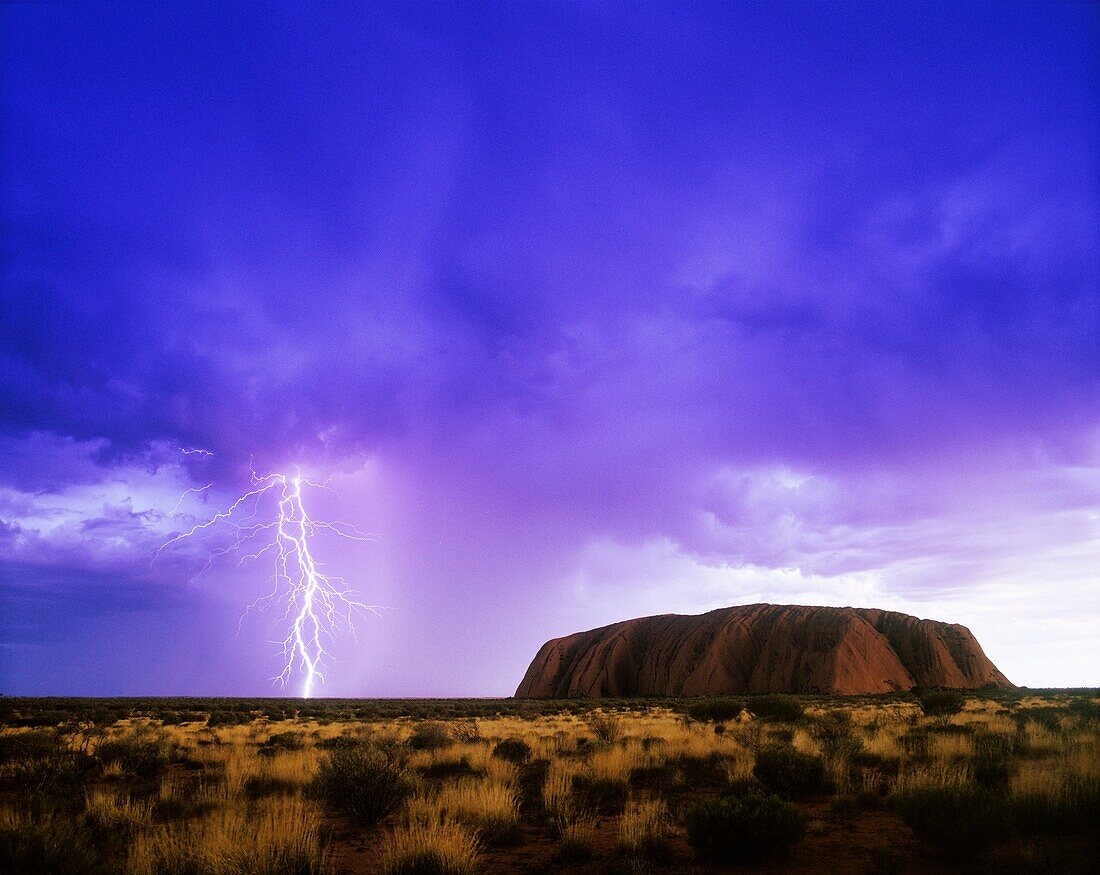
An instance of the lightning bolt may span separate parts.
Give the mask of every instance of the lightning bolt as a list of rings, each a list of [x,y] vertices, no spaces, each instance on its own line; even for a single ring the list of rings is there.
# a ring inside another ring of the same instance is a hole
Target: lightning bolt
[[[314,556],[313,543],[318,532],[326,532],[349,540],[370,541],[375,539],[346,522],[316,520],[308,514],[303,499],[303,487],[329,489],[327,482],[319,484],[306,479],[296,467],[294,475],[279,473],[260,475],[252,470],[251,487],[226,509],[163,542],[155,556],[188,539],[198,538],[216,529],[229,528],[233,533],[233,542],[209,551],[206,563],[196,577],[206,572],[220,555],[236,554],[239,564],[268,555],[273,561],[272,590],[246,607],[241,622],[253,608],[262,610],[274,602],[285,603],[284,621],[289,625],[282,643],[283,670],[273,680],[285,687],[297,673],[303,676],[302,696],[309,699],[317,683],[324,683],[327,659],[326,642],[334,641],[339,630],[346,627],[354,638],[353,616],[358,612],[380,613],[380,606],[363,603],[341,577],[328,575]],[[275,506],[274,518],[265,520],[259,514],[265,497],[272,496]],[[209,487],[187,491],[201,493]]]

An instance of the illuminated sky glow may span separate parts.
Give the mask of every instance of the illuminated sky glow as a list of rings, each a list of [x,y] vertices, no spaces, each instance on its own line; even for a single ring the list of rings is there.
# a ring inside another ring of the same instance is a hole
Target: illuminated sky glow
[[[3,282],[0,300],[0,693],[271,695],[286,633],[281,611],[241,612],[270,591],[269,567],[222,555],[202,574],[212,543],[189,538],[154,559],[158,546],[225,509],[250,488],[251,471],[301,471],[333,489],[309,492],[309,513],[377,535],[367,543],[319,530],[315,554],[381,612],[334,639],[322,695],[509,695],[545,638],[633,616],[761,601],[886,607],[968,625],[1009,679],[1032,686],[1100,684],[1100,202],[1097,179],[1100,29],[1095,3],[947,4],[485,4],[456,3],[262,6],[8,4],[0,8]]]

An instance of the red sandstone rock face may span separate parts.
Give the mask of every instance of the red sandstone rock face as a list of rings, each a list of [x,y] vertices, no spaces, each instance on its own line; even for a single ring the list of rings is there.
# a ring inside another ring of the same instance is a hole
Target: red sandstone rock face
[[[699,616],[664,615],[630,620],[548,641],[538,652],[515,694],[520,697],[623,696],[646,695],[704,695],[771,692],[845,694],[881,693],[923,687],[977,688],[986,685],[1013,686],[985,655],[974,636],[964,627],[882,610],[757,604],[715,610]]]

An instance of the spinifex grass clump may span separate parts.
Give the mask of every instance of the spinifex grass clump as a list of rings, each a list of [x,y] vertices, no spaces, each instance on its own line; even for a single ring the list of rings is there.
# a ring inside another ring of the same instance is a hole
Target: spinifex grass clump
[[[593,734],[599,742],[606,744],[614,744],[622,738],[623,731],[621,721],[612,715],[596,714],[589,718],[588,725]]]
[[[668,855],[669,815],[665,801],[658,799],[640,799],[629,802],[619,822],[619,850],[627,856],[636,860],[660,860]]]
[[[382,744],[362,744],[354,747],[332,750],[322,759],[312,785],[313,793],[360,824],[373,825],[396,809],[412,791],[412,784],[402,752],[395,746]]]
[[[197,819],[184,821],[147,834],[139,834],[130,850],[126,875],[332,875],[334,866],[320,839],[320,817],[308,804],[299,798],[277,800],[263,806],[233,806]]]
[[[805,819],[795,806],[771,794],[751,792],[740,796],[721,798],[700,803],[688,810],[685,821],[689,841],[703,857],[713,862],[731,864],[759,861],[784,856],[805,832]]]
[[[414,822],[398,826],[386,839],[380,854],[378,871],[383,875],[475,875],[478,850],[478,841],[466,828],[450,820],[430,823]]]
[[[810,730],[812,735],[818,742],[823,756],[831,760],[847,759],[862,749],[864,741],[856,735],[849,711],[834,710],[814,718]]]

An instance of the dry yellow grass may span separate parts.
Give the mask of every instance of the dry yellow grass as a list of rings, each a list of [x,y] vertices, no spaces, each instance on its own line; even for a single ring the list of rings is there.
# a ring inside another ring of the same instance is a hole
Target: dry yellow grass
[[[115,830],[132,829],[149,824],[152,815],[153,805],[151,800],[133,800],[128,793],[124,794],[112,788],[97,787],[85,791],[85,816],[100,829]]]
[[[652,798],[648,799],[633,799],[629,801],[619,823],[619,844],[621,849],[632,856],[643,857],[652,853],[666,841],[670,833],[670,820],[666,803],[662,799]]]
[[[664,841],[675,828],[666,801],[698,776],[708,791],[720,792],[722,782],[751,778],[758,749],[785,740],[802,753],[822,755],[839,794],[895,792],[968,783],[977,749],[991,740],[1011,750],[1010,795],[1014,800],[1035,801],[1036,811],[1080,808],[1100,784],[1100,755],[1097,727],[1078,714],[1052,718],[1049,700],[1035,699],[1035,719],[1027,719],[1027,707],[1013,706],[1015,717],[996,702],[974,701],[950,720],[927,718],[912,704],[822,706],[810,711],[811,716],[842,710],[851,715],[852,746],[838,749],[811,724],[779,724],[741,718],[716,725],[691,721],[665,708],[655,707],[615,717],[618,738],[610,742],[595,739],[592,717],[564,714],[534,718],[496,717],[462,722],[457,742],[432,750],[406,750],[417,788],[400,809],[367,834],[377,872],[401,873],[416,860],[443,860],[456,872],[477,872],[494,844],[505,844],[520,831],[519,792],[530,793],[529,772],[491,755],[497,741],[519,738],[531,747],[532,758],[549,760],[536,827],[550,821],[551,833],[567,846],[595,846],[596,814],[627,857],[640,858]],[[216,875],[331,871],[319,828],[324,813],[306,792],[325,751],[317,743],[338,737],[383,738],[402,744],[418,728],[415,720],[400,718],[350,723],[256,720],[254,724],[210,729],[196,723],[163,727],[143,718],[118,722],[102,738],[140,737],[164,739],[203,768],[169,765],[152,794],[131,795],[123,764],[113,762],[84,793],[84,818],[100,829],[129,836],[129,875],[192,869]],[[261,746],[275,735],[289,732],[302,736],[303,748],[261,753]],[[882,771],[851,766],[852,752],[861,746],[862,751],[894,763]],[[590,790],[594,781],[621,785],[613,809]],[[30,816],[0,809],[0,828],[17,829]],[[672,806],[679,817],[683,799]]]
[[[511,783],[489,777],[484,779],[466,778],[445,784],[437,792],[423,791],[410,799],[406,804],[404,819],[409,824],[428,825],[450,821],[462,824],[474,835],[483,836],[490,842],[497,842],[518,828],[519,822],[518,802],[515,789]]]
[[[467,828],[453,821],[443,820],[426,823],[417,821],[400,824],[384,839],[378,859],[378,871],[383,875],[399,875],[410,872],[445,872],[449,875],[472,875],[477,871],[476,864],[479,849],[477,839]]]
[[[232,804],[198,818],[138,834],[132,846],[127,864],[128,875],[160,875],[164,873],[197,871],[217,875],[262,875],[292,871],[306,875],[328,875],[332,870],[331,859],[321,845],[319,833],[320,816],[315,807],[300,798],[282,798],[257,805]]]

